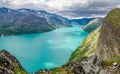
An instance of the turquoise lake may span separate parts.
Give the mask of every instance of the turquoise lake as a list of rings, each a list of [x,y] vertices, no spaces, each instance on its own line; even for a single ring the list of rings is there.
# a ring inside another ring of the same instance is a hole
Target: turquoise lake
[[[66,28],[62,28],[55,30],[43,33],[31,34],[27,34],[14,36],[10,36],[0,37],[0,50],[4,49],[8,51],[18,59],[23,67],[29,72],[35,72],[40,69],[49,69],[51,68],[60,66],[66,63],[68,60],[72,52],[79,46],[82,41],[87,35],[88,33],[83,31],[81,27],[82,26],[74,26],[76,27]]]

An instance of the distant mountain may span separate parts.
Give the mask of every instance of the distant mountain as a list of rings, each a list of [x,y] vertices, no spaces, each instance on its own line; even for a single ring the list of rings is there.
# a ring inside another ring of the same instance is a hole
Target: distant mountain
[[[87,32],[91,32],[99,27],[103,24],[104,19],[102,18],[97,18],[93,20],[88,23],[88,24],[83,27],[83,30]]]
[[[28,9],[20,9],[14,10],[16,9],[11,9],[3,7],[4,8],[0,8],[0,34],[3,35],[13,35],[24,34],[35,33],[49,31],[59,28],[64,27],[71,27],[71,25],[69,21],[67,21],[69,20],[61,16],[49,13],[50,12],[43,11],[39,11]]]
[[[87,24],[94,19],[96,18],[83,18],[81,19],[70,19],[70,22],[74,24],[81,25],[86,25]]]

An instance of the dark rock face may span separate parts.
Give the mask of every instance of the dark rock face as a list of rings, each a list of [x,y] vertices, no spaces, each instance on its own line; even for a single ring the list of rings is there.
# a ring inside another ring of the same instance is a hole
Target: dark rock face
[[[82,58],[80,61],[70,63],[66,65],[65,66],[66,70],[69,72],[70,71],[74,73],[75,74],[106,74],[106,71],[102,69],[101,64],[101,62],[102,60],[96,56],[92,55],[92,56]]]
[[[103,60],[95,55],[90,55],[92,56],[88,56],[83,58],[79,61],[69,63],[63,66],[63,68],[65,68],[68,74],[70,73],[77,74],[120,74],[120,64],[116,63],[113,63],[113,64],[109,66],[105,66],[102,62],[103,62]]]
[[[20,64],[18,60],[16,58],[6,51],[5,50],[1,50],[0,53],[0,74],[27,74],[27,73]]]
[[[105,20],[103,24],[103,25],[100,30],[100,34],[97,46],[96,55],[100,57],[105,61],[110,60],[116,61],[120,61],[119,59],[120,57],[120,16],[119,12],[120,14],[120,10],[119,8],[115,8],[117,9],[114,9],[111,11],[109,13],[105,18]]]
[[[71,27],[70,22],[65,18],[64,17],[53,14],[48,13],[44,11],[45,12],[41,11],[37,11],[28,9],[21,9],[17,10],[6,8],[0,8],[0,34],[3,35],[11,35],[24,34],[35,33],[48,31],[53,30],[57,28],[64,27]]]
[[[107,71],[102,68],[101,64],[102,60],[96,56],[94,55],[91,56],[82,58],[80,61],[72,62],[66,64],[61,67],[61,69],[65,69],[60,71],[59,67],[58,69],[53,69],[49,71],[47,70],[40,70],[36,73],[39,74],[45,73],[48,74],[58,74],[56,73],[61,74],[107,74]],[[61,73],[62,72],[64,73]]]

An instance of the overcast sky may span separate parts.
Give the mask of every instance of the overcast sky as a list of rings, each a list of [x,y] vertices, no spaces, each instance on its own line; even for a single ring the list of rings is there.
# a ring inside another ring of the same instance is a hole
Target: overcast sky
[[[104,16],[108,13],[107,12],[114,8],[119,7],[120,7],[120,0],[0,0],[0,7],[8,7],[14,9],[25,8],[29,8],[39,10],[46,10],[50,12],[58,14],[68,18],[72,18],[87,17],[95,17]]]

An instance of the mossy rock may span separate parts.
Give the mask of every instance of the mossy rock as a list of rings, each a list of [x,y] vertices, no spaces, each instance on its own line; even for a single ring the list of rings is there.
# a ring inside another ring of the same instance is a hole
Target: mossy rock
[[[114,27],[116,27],[120,26],[120,8],[116,8],[112,10],[111,10],[105,18],[105,22],[103,23],[108,23],[106,24],[110,23],[114,25]]]

